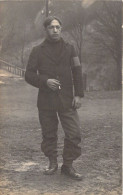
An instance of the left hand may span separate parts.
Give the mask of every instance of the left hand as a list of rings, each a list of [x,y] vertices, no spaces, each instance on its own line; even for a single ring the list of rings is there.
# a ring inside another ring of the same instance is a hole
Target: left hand
[[[82,98],[78,96],[75,96],[72,103],[72,107],[75,109],[79,109],[81,106],[82,102]]]

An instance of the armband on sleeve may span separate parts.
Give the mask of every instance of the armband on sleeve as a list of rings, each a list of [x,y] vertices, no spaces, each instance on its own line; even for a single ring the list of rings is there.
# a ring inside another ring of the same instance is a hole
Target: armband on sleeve
[[[80,61],[78,57],[77,55],[77,57],[73,57],[73,67],[81,66]]]
[[[75,94],[75,96],[78,96],[83,97],[84,95],[83,86],[82,71],[81,65],[78,57],[73,57],[72,62],[72,69],[73,79]]]

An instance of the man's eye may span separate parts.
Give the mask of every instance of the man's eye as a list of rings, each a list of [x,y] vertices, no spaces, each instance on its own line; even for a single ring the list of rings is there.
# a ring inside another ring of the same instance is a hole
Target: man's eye
[[[58,29],[62,28],[60,26],[56,26],[57,30]]]
[[[50,26],[47,28],[51,29],[55,29],[53,28],[59,29],[62,27],[58,26]]]

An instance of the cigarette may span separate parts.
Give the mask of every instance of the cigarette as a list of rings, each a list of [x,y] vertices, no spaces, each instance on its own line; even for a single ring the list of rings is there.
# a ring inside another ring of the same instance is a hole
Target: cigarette
[[[59,91],[61,88],[61,86],[59,86]]]

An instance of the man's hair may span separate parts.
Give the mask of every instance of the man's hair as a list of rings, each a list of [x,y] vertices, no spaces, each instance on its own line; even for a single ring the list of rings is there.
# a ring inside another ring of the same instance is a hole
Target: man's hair
[[[61,26],[62,24],[61,20],[57,17],[55,16],[50,16],[46,18],[43,24],[43,25],[45,28],[50,25],[53,20],[57,20]]]

